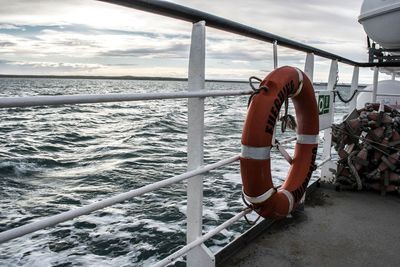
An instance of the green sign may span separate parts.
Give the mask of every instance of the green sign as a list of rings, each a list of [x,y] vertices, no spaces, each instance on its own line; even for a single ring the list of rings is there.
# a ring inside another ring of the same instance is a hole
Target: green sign
[[[329,113],[330,101],[330,95],[319,95],[318,99],[319,115]]]

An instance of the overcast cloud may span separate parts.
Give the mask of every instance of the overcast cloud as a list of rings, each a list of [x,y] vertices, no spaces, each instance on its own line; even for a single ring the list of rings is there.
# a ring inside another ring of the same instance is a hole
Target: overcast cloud
[[[139,75],[187,77],[191,24],[164,17],[96,1],[82,0],[55,1],[47,0],[37,0],[33,1],[21,0],[12,1],[0,0],[0,74],[60,74],[105,75]],[[357,20],[362,0],[339,0],[335,1],[319,0],[298,1],[294,0],[251,0],[247,1],[231,0],[210,1],[206,0],[174,0],[173,2],[184,5],[233,20],[253,27],[302,42],[357,61],[367,61],[366,35]],[[272,45],[211,29],[207,29],[207,78],[236,79],[244,79],[251,75],[263,76],[272,69]],[[303,67],[305,54],[279,47],[279,65],[291,65]],[[329,61],[317,59],[315,79],[320,81],[327,80]],[[340,65],[340,80],[347,83],[351,77],[351,68]],[[362,72],[360,81],[369,82],[370,77],[368,72]]]

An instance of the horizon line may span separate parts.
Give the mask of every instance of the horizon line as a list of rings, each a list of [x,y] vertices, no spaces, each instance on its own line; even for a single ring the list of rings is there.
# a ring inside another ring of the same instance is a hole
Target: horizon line
[[[176,77],[150,76],[137,76],[127,75],[115,76],[93,75],[36,75],[32,74],[32,75],[8,74],[0,74],[0,78],[28,78],[51,79],[88,79],[111,80],[139,80],[162,81],[188,81],[188,78]],[[242,79],[238,80],[209,79],[205,79],[206,82],[217,82],[240,83],[247,83],[250,81]],[[327,82],[313,82],[313,84],[323,85],[327,85]],[[346,83],[341,84],[341,86],[346,86],[351,85]]]

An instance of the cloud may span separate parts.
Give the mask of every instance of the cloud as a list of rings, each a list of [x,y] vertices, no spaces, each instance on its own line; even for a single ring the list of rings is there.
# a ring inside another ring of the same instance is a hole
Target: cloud
[[[0,47],[4,47],[15,46],[16,44],[12,42],[4,41],[0,41]]]
[[[113,30],[140,31],[148,28],[148,32],[164,34],[177,34],[177,32],[185,34],[190,30],[190,24],[181,22],[164,17],[115,5],[93,0],[74,0],[64,1],[42,0],[29,1],[25,0],[13,0],[11,5],[7,0],[0,0],[0,23],[16,25],[46,26],[50,25],[57,26],[66,26],[76,24],[85,25],[89,27],[104,30]]]
[[[282,36],[292,40],[302,42],[337,53],[340,55],[348,55],[348,49],[355,46],[361,51],[366,47],[365,34],[361,26],[357,21],[362,0],[349,1],[345,0],[330,1],[326,0],[310,0],[306,1],[290,0],[283,2],[279,0],[274,0],[262,1],[258,0],[238,1],[220,0],[216,5],[210,5],[209,1],[197,0],[186,1],[184,0],[174,0],[174,2],[211,13],[252,27],[258,29]],[[349,57],[352,59],[362,61],[367,60],[367,56],[364,50],[363,52]],[[339,51],[335,48],[337,44],[347,44],[347,47],[343,48]],[[213,36],[218,35],[220,31],[210,31]]]
[[[112,50],[102,53],[101,52],[101,56],[122,57],[144,57],[151,58],[160,57],[169,58],[173,57],[178,58],[187,58],[188,53],[189,49],[189,45],[182,43],[176,43],[174,44],[169,44],[167,45],[161,44],[161,46],[151,47],[147,47],[131,48],[124,50]]]
[[[52,62],[39,62],[19,61],[8,61],[7,64],[21,66],[25,67],[40,68],[50,68],[66,70],[72,69],[79,70],[91,70],[100,68],[103,66],[100,64],[94,64],[76,63],[72,63]]]
[[[234,42],[230,39],[226,39],[224,40],[218,40],[209,42],[207,48],[207,57],[218,59],[235,60],[251,61],[255,61],[271,59],[271,54],[272,50],[268,51],[267,47],[263,44],[259,42],[253,40],[247,39],[236,39]]]
[[[33,55],[36,57],[61,56],[67,58],[76,58],[111,57],[132,57],[130,56],[145,58],[161,57],[172,58],[187,58],[189,47],[189,38],[167,38],[162,35],[152,35],[152,33],[143,32],[131,34],[124,32],[107,31],[103,32],[96,30],[85,28],[78,25],[71,25],[61,29],[51,29],[41,28],[39,32],[35,26],[33,30],[28,26],[25,34],[21,35],[0,33],[0,40],[9,40],[5,42],[0,42],[0,51],[4,52],[13,53],[20,56],[27,55]],[[74,31],[71,29],[80,29]]]
[[[0,29],[7,30],[14,30],[21,29],[21,27],[15,25],[9,24],[0,24]]]
[[[128,67],[126,66],[130,67],[134,66],[138,66],[138,64],[126,63],[115,63],[111,64],[104,64],[107,66],[113,66],[124,67]]]

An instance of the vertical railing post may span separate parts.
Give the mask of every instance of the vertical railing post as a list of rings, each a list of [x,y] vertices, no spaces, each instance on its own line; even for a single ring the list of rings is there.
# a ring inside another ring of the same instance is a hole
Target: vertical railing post
[[[378,82],[379,73],[379,69],[378,67],[374,67],[373,85],[373,89],[371,102],[374,103],[376,103],[377,96]]]
[[[313,82],[314,66],[314,54],[312,53],[307,53],[305,64],[304,71],[307,75],[311,82]]]
[[[278,49],[277,51],[278,45],[276,39],[273,43],[273,62],[274,70],[278,68]],[[276,127],[274,127],[273,131],[272,142],[271,144],[273,147],[276,146]],[[278,118],[282,117],[281,116],[281,114],[279,110]]]
[[[336,60],[332,60],[331,62],[329,76],[328,80],[327,89],[329,91],[333,91],[337,80],[338,66],[338,61]]]
[[[307,75],[313,85],[314,64],[314,54],[312,53],[307,53],[306,58],[304,69],[304,73]],[[304,204],[306,197],[306,191],[300,201],[301,204]]]
[[[331,126],[324,131],[324,136],[323,151],[322,160],[325,160],[331,158],[332,131]],[[331,63],[328,81],[327,87],[327,91],[333,92],[337,80],[338,64],[337,60],[332,60]],[[329,181],[333,179],[333,174],[330,170],[334,164],[332,162],[328,162],[321,166],[321,179],[325,181]],[[332,110],[330,119],[332,124],[334,120],[334,104],[330,107]],[[331,99],[334,95],[332,92]],[[331,102],[333,104],[332,99]]]
[[[273,43],[273,59],[274,69],[277,69],[278,67],[278,52],[277,47],[278,49],[278,44],[276,40]]]
[[[350,96],[352,96],[354,92],[354,91],[358,89],[359,73],[359,68],[358,66],[354,66],[352,80],[350,91]],[[357,103],[357,94],[351,101],[349,104],[348,111],[349,113],[353,111],[356,107]]]
[[[187,143],[188,171],[193,170],[198,168],[203,165],[204,155],[203,149],[204,137],[204,98],[194,98],[188,100],[188,139]],[[193,24],[189,59],[188,86],[188,91],[199,91],[204,90],[205,84],[205,22],[201,21]],[[188,180],[187,189],[187,242],[189,243],[199,238],[202,234],[203,193],[203,181],[202,177],[197,176]],[[190,251],[187,255],[187,266],[215,266],[215,260],[213,255],[210,250],[203,245],[201,245]]]

